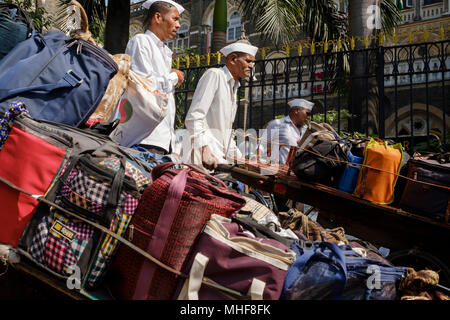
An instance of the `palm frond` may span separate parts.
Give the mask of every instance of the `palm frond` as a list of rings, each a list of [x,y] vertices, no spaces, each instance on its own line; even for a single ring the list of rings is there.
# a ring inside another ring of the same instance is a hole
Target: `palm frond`
[[[257,31],[262,33],[265,36],[270,39],[276,44],[283,42],[292,41],[298,33],[303,14],[303,6],[304,0],[249,0],[245,1],[241,1],[241,7],[246,15],[255,26]]]

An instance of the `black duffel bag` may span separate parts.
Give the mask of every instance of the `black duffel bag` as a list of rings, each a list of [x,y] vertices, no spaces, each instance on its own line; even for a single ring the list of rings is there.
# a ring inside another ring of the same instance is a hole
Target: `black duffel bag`
[[[0,61],[5,56],[19,43],[27,39],[31,34],[34,27],[31,20],[23,10],[18,5],[7,3],[0,3]]]
[[[318,139],[312,146],[308,146],[307,148],[298,150],[293,161],[291,168],[297,177],[301,180],[305,179],[331,186],[335,186],[336,185],[346,166],[346,162],[348,162],[348,158],[345,151],[345,145],[335,140],[324,140]]]

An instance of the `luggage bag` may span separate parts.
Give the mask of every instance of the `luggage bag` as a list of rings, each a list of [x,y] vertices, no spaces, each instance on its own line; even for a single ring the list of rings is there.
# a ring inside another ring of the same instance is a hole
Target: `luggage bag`
[[[194,166],[189,165],[184,169],[171,169],[175,164],[170,162],[156,166],[151,172],[153,183],[145,190],[140,202],[138,208],[124,237],[141,249],[171,268],[180,271],[191,250],[194,241],[212,214],[217,214],[228,217],[244,206],[246,202],[239,194],[229,190],[223,182],[211,176],[204,171]],[[178,276],[154,264],[127,246],[120,246],[111,270],[108,281],[111,292],[117,299],[171,299],[176,288]]]
[[[450,163],[438,160],[438,154],[425,154],[415,153],[408,163],[408,172],[407,177],[415,181],[407,180],[405,186],[399,205],[404,210],[433,218],[439,220],[448,222],[450,193]],[[420,182],[431,183],[425,184]]]
[[[105,50],[81,39],[71,39],[60,31],[54,30],[44,35],[34,32],[31,37],[15,46],[0,62],[0,111],[5,112],[9,103],[13,100],[23,102],[27,107],[32,118],[48,120],[73,126],[79,126],[84,124],[96,109],[104,94],[110,80],[118,71],[117,65]]]

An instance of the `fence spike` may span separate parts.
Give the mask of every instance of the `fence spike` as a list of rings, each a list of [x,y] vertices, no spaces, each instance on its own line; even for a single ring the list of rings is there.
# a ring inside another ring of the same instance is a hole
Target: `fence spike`
[[[220,64],[221,60],[221,53],[220,52],[221,51],[217,52],[217,63]]]
[[[290,47],[288,43],[286,46],[286,50],[285,48],[286,52],[286,56],[289,57],[290,55]]]
[[[315,53],[315,45],[314,41],[312,41],[310,50],[312,55],[313,54]]]
[[[380,32],[379,36],[378,40],[379,38],[379,45],[382,46],[383,46],[384,42],[384,33]]]
[[[350,44],[351,42],[351,49],[354,50],[355,48],[355,39],[352,35],[351,39]]]
[[[186,56],[186,68],[189,68],[190,66],[190,56]]]
[[[409,31],[408,34],[408,42],[411,44],[413,40],[413,35],[411,31]]]
[[[425,42],[428,42],[429,36],[428,30],[426,28],[424,31],[424,38]]]
[[[210,64],[210,60],[211,56],[210,58],[210,53],[208,53],[206,58],[206,62],[209,67]]]
[[[201,55],[197,55],[196,57],[197,67],[201,66],[200,65],[200,59],[201,61],[200,56]]]
[[[440,37],[441,41],[445,40],[445,31],[443,26],[441,24],[440,33]]]

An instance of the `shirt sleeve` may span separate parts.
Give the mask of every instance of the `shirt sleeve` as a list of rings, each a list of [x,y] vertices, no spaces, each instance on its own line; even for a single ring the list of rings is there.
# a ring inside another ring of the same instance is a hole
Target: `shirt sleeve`
[[[218,89],[219,77],[218,73],[211,69],[205,72],[205,73],[199,81],[193,97],[191,105],[185,120],[185,124],[190,134],[190,136],[194,138],[194,148],[200,148],[206,145],[208,145],[206,117],[210,108],[217,89]]]
[[[163,75],[159,74],[154,70],[152,61],[153,57],[152,47],[148,45],[145,35],[139,35],[132,38],[128,43],[125,53],[131,56],[132,61],[131,64],[130,69],[139,75],[153,81],[158,89],[163,92],[168,93],[173,92],[178,81],[178,77],[176,73],[172,72],[167,75]]]

